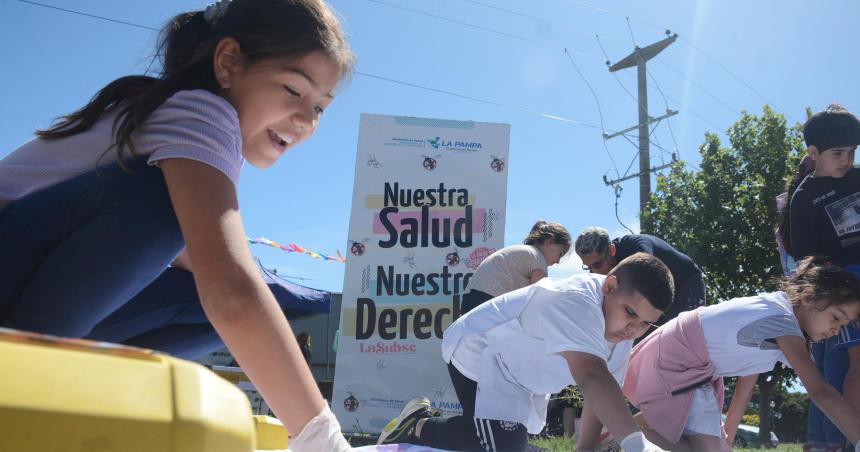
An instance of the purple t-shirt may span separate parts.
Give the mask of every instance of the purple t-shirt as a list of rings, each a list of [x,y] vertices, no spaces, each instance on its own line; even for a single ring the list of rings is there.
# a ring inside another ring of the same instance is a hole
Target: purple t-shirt
[[[135,132],[132,137],[137,155],[148,156],[147,163],[156,166],[158,161],[169,158],[187,158],[207,164],[223,172],[233,183],[237,183],[243,161],[241,135],[238,116],[234,108],[223,98],[205,90],[178,91],[156,109]],[[25,196],[116,161],[116,148],[109,148],[114,139],[111,131],[118,108],[107,111],[89,130],[65,138],[46,140],[38,138],[31,140],[0,160],[0,208],[10,204]]]

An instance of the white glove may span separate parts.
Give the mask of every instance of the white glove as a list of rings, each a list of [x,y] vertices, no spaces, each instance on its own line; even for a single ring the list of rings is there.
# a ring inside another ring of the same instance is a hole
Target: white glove
[[[859,441],[855,444],[854,448],[855,452],[860,452],[860,441]]]
[[[619,443],[624,452],[665,452],[665,451],[647,440],[641,431],[632,433],[626,437]]]
[[[321,413],[312,419],[302,430],[300,434],[290,439],[289,444],[289,450],[296,452],[315,452],[320,451],[345,452],[353,450],[342,435],[339,423],[327,405],[326,405]]]

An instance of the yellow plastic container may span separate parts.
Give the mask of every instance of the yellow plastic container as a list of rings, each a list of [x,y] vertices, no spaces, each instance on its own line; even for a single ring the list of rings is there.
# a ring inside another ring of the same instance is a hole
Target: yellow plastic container
[[[255,426],[261,423],[252,417],[248,399],[237,387],[197,364],[139,349],[89,341],[61,339],[0,328],[0,451],[19,452],[250,452],[255,450]]]
[[[259,415],[254,416],[256,436],[256,448],[259,450],[281,450],[288,448],[288,434],[282,423],[277,419],[269,416]]]

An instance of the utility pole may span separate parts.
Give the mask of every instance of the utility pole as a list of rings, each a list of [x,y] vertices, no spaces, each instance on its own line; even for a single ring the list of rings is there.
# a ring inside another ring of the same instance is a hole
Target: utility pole
[[[675,41],[678,35],[667,32],[668,37],[662,40],[643,48],[636,46],[633,52],[616,63],[612,65],[607,61],[610,73],[632,67],[637,67],[638,83],[638,102],[639,108],[638,125],[613,134],[604,134],[604,139],[607,140],[624,134],[638,128],[639,160],[639,173],[612,181],[607,180],[604,175],[604,182],[608,185],[613,185],[622,181],[638,176],[640,184],[640,217],[645,211],[651,190],[650,175],[670,165],[664,165],[654,168],[650,167],[650,156],[649,125],[675,115],[677,111],[667,109],[666,114],[656,118],[650,117],[648,113],[647,90],[647,79],[646,62],[657,55]],[[673,162],[675,157],[673,153]]]

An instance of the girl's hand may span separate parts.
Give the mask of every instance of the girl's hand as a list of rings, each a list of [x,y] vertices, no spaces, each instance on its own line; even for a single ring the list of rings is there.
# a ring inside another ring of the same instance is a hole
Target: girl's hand
[[[842,395],[831,385],[827,382],[818,370],[810,356],[805,340],[797,336],[782,336],[776,338],[777,343],[791,366],[795,371],[806,389],[812,400],[839,429],[850,442],[857,444],[860,440],[860,421]]]
[[[758,375],[758,374],[738,377],[733,398],[726,414],[726,420],[724,426],[727,436],[727,440],[730,445],[732,444],[736,435],[738,425],[749,402],[753,394]]]

